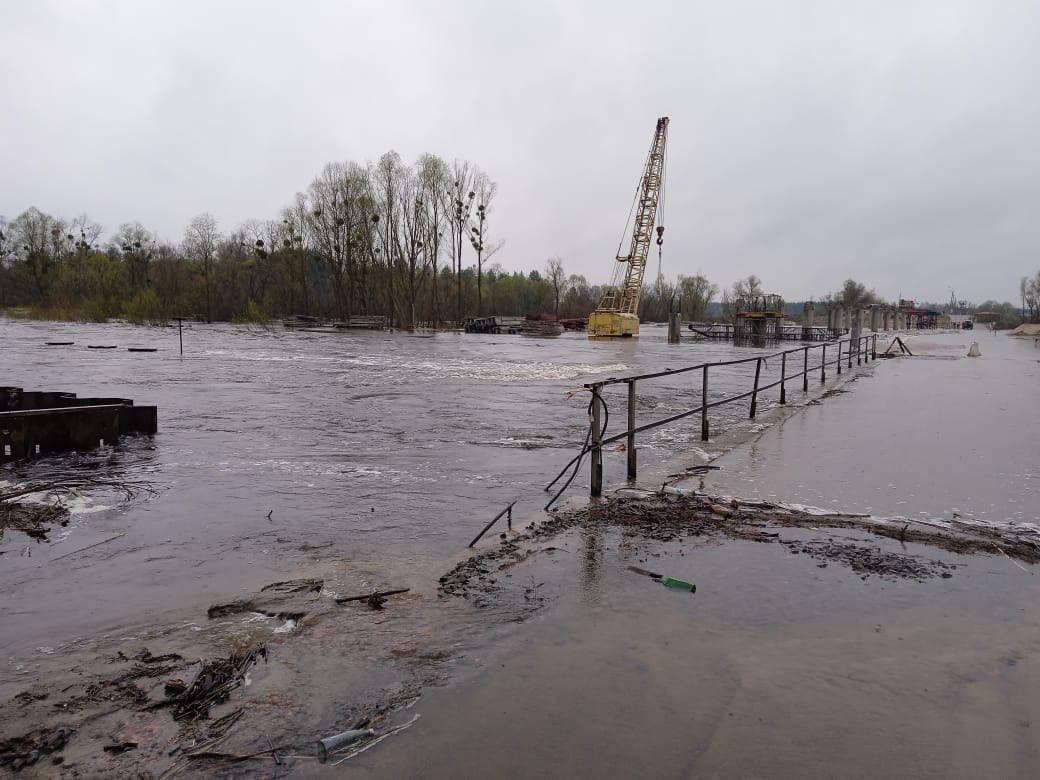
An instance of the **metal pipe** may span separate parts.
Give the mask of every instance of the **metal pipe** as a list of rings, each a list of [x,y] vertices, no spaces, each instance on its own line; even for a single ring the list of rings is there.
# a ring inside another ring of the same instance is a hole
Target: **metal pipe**
[[[762,362],[762,358],[757,358],[754,384],[752,392],[750,408],[750,419],[754,419],[756,414],[758,388]]]
[[[808,391],[809,372],[808,363],[808,347],[805,347],[803,354],[803,393],[807,393]]]
[[[709,426],[707,413],[708,407],[708,366],[706,363],[703,368],[702,385],[701,427],[701,441],[709,441]]]
[[[594,390],[592,404],[591,459],[590,490],[592,497],[599,497],[602,492],[602,437],[600,408],[601,402],[598,392]]]
[[[786,405],[786,389],[785,385],[786,373],[786,362],[787,354],[785,351],[782,355],[781,364],[780,395],[780,405]]]
[[[637,475],[637,466],[635,442],[636,412],[636,383],[634,380],[628,383],[628,426],[627,449],[627,474],[629,479],[635,479]]]
[[[514,501],[509,504],[506,508],[501,511],[487,524],[473,540],[469,543],[468,548],[472,548],[502,516],[508,513],[509,515],[509,526],[511,529],[511,509],[516,502]]]

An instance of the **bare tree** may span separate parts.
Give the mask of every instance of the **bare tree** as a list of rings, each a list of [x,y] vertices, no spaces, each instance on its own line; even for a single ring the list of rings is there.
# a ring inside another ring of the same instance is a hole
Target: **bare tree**
[[[483,264],[500,249],[504,242],[500,241],[489,245],[487,241],[488,217],[497,188],[496,184],[483,172],[477,171],[474,177],[474,192],[476,196],[476,224],[470,226],[470,242],[477,255],[477,310],[478,316],[482,316],[482,280]]]
[[[345,321],[350,315],[352,292],[351,288],[360,251],[359,238],[364,231],[371,211],[371,190],[368,170],[359,164],[351,162],[346,164],[332,163],[327,165],[320,176],[313,181],[308,191],[311,210],[308,215],[308,222],[318,256],[329,267],[334,279],[334,297],[338,316]]]
[[[438,294],[439,282],[438,260],[448,212],[447,203],[450,196],[450,178],[447,166],[440,157],[430,154],[423,154],[418,161],[418,171],[420,195],[423,201],[426,234],[424,248],[427,263],[432,270],[431,299],[431,317],[435,328],[440,318]]]
[[[469,235],[468,223],[476,193],[470,188],[472,177],[469,163],[455,159],[450,174],[452,179],[447,195],[450,232],[452,241],[452,258],[456,284],[456,323],[461,326],[462,320],[462,263],[463,239]]]
[[[878,297],[874,291],[867,288],[865,284],[856,281],[852,279],[846,279],[843,283],[842,288],[835,295],[835,300],[847,308],[860,308],[868,305],[872,303],[878,302]]]
[[[419,293],[428,273],[430,257],[425,243],[429,233],[427,208],[420,180],[410,171],[406,171],[399,180],[399,193],[398,200],[401,205],[399,246],[396,251],[400,259],[407,307],[407,327],[413,330],[417,323],[416,304]]]
[[[282,210],[282,252],[289,277],[289,310],[295,314],[295,293],[298,281],[302,294],[304,315],[310,313],[309,287],[307,281],[307,251],[306,240],[308,233],[308,210],[306,196],[297,192],[293,204]]]
[[[561,297],[567,292],[568,279],[564,270],[562,260],[558,257],[553,257],[547,260],[545,270],[546,279],[552,284],[554,299],[554,313],[558,320],[559,317],[560,303]]]
[[[192,218],[186,230],[183,242],[183,251],[185,256],[197,263],[203,275],[205,293],[207,322],[212,322],[212,289],[213,265],[220,237],[215,218],[210,213],[204,213]]]
[[[379,204],[381,230],[379,234],[386,266],[386,284],[387,306],[391,327],[395,325],[397,312],[397,296],[394,281],[395,270],[402,265],[401,255],[402,245],[400,232],[402,203],[400,198],[401,180],[410,173],[396,152],[392,151],[383,155],[375,167],[374,176],[374,187]]]
[[[732,288],[732,298],[746,298],[761,294],[763,290],[761,280],[755,275],[749,275],[748,277],[739,280],[733,283]]]
[[[718,286],[711,283],[703,274],[699,273],[691,277],[679,276],[678,281],[681,314],[684,318],[700,322],[706,318],[708,304],[718,292]]]
[[[143,227],[140,222],[122,224],[110,243],[110,248],[122,256],[128,275],[131,291],[135,292],[147,285],[149,268],[153,255],[154,235]]]

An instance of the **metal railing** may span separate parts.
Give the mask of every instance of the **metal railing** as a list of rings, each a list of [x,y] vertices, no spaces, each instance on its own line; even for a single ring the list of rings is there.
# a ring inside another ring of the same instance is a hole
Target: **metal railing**
[[[577,461],[576,471],[584,454],[591,453],[591,496],[598,496],[602,494],[603,447],[622,440],[626,442],[628,479],[635,479],[637,474],[636,435],[677,421],[696,414],[701,415],[701,440],[709,441],[709,409],[750,398],[749,419],[755,419],[759,394],[775,387],[780,386],[780,404],[787,404],[787,382],[802,378],[802,393],[808,393],[810,374],[820,371],[820,383],[826,383],[827,366],[836,366],[836,374],[841,375],[844,360],[850,370],[854,356],[857,364],[877,359],[877,334],[869,334],[856,338],[808,345],[760,356],[708,363],[627,377],[612,378],[583,385],[593,394],[590,404],[590,429],[584,449],[564,470]],[[636,425],[636,387],[639,382],[701,370],[701,404],[697,407],[640,425]],[[755,363],[754,383],[751,390],[726,398],[708,401],[709,369]],[[606,426],[603,415],[609,413],[600,392],[605,386],[627,384],[627,430],[604,438]],[[781,360],[781,379],[764,385],[760,385],[763,362],[777,357]],[[802,352],[802,370],[788,375],[788,355]],[[814,350],[822,350],[820,364],[809,367],[809,353]],[[837,346],[837,357],[827,360],[828,349]]]

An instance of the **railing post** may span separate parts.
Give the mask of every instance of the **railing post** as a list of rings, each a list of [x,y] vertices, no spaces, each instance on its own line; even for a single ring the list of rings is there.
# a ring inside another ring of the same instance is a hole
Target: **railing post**
[[[864,346],[864,337],[857,337],[856,353],[856,357],[857,365],[862,365],[861,359]]]
[[[591,467],[590,490],[591,496],[596,497],[600,496],[602,492],[602,470],[601,423],[599,387],[593,386],[591,433]]]
[[[752,394],[750,408],[750,418],[754,419],[756,415],[757,405],[757,397],[762,361],[759,357],[756,362],[756,367],[753,391]]]
[[[851,337],[848,346],[848,355],[847,357],[849,370],[851,370],[852,364],[852,349],[853,345]]]
[[[803,393],[808,393],[808,383],[809,379],[808,374],[808,346],[806,346],[803,351]]]
[[[634,430],[636,426],[636,384],[635,380],[628,382],[628,426],[627,449],[627,474],[629,479],[635,479],[637,475],[637,460]]]
[[[872,336],[872,360],[876,361],[877,357],[876,346],[877,348],[877,336],[876,334]]]
[[[825,383],[826,379],[826,363],[827,347],[828,345],[824,342],[822,350],[821,373],[820,379],[821,383]]]
[[[781,368],[780,393],[780,405],[786,405],[786,390],[785,386],[786,372],[786,363],[787,355],[786,351],[782,353]]]
[[[702,385],[701,431],[701,441],[709,441],[708,404],[708,366],[706,363],[703,368]]]

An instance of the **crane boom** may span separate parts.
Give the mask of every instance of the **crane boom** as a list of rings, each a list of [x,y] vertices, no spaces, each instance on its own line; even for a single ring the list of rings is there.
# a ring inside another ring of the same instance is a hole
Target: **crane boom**
[[[646,263],[656,219],[664,172],[668,117],[661,117],[657,121],[652,143],[638,189],[634,223],[628,254],[618,254],[616,259],[620,265],[616,266],[612,281],[596,310],[591,313],[588,322],[588,333],[590,338],[637,336],[639,331],[638,309]],[[662,241],[663,227],[658,227],[658,243]]]

